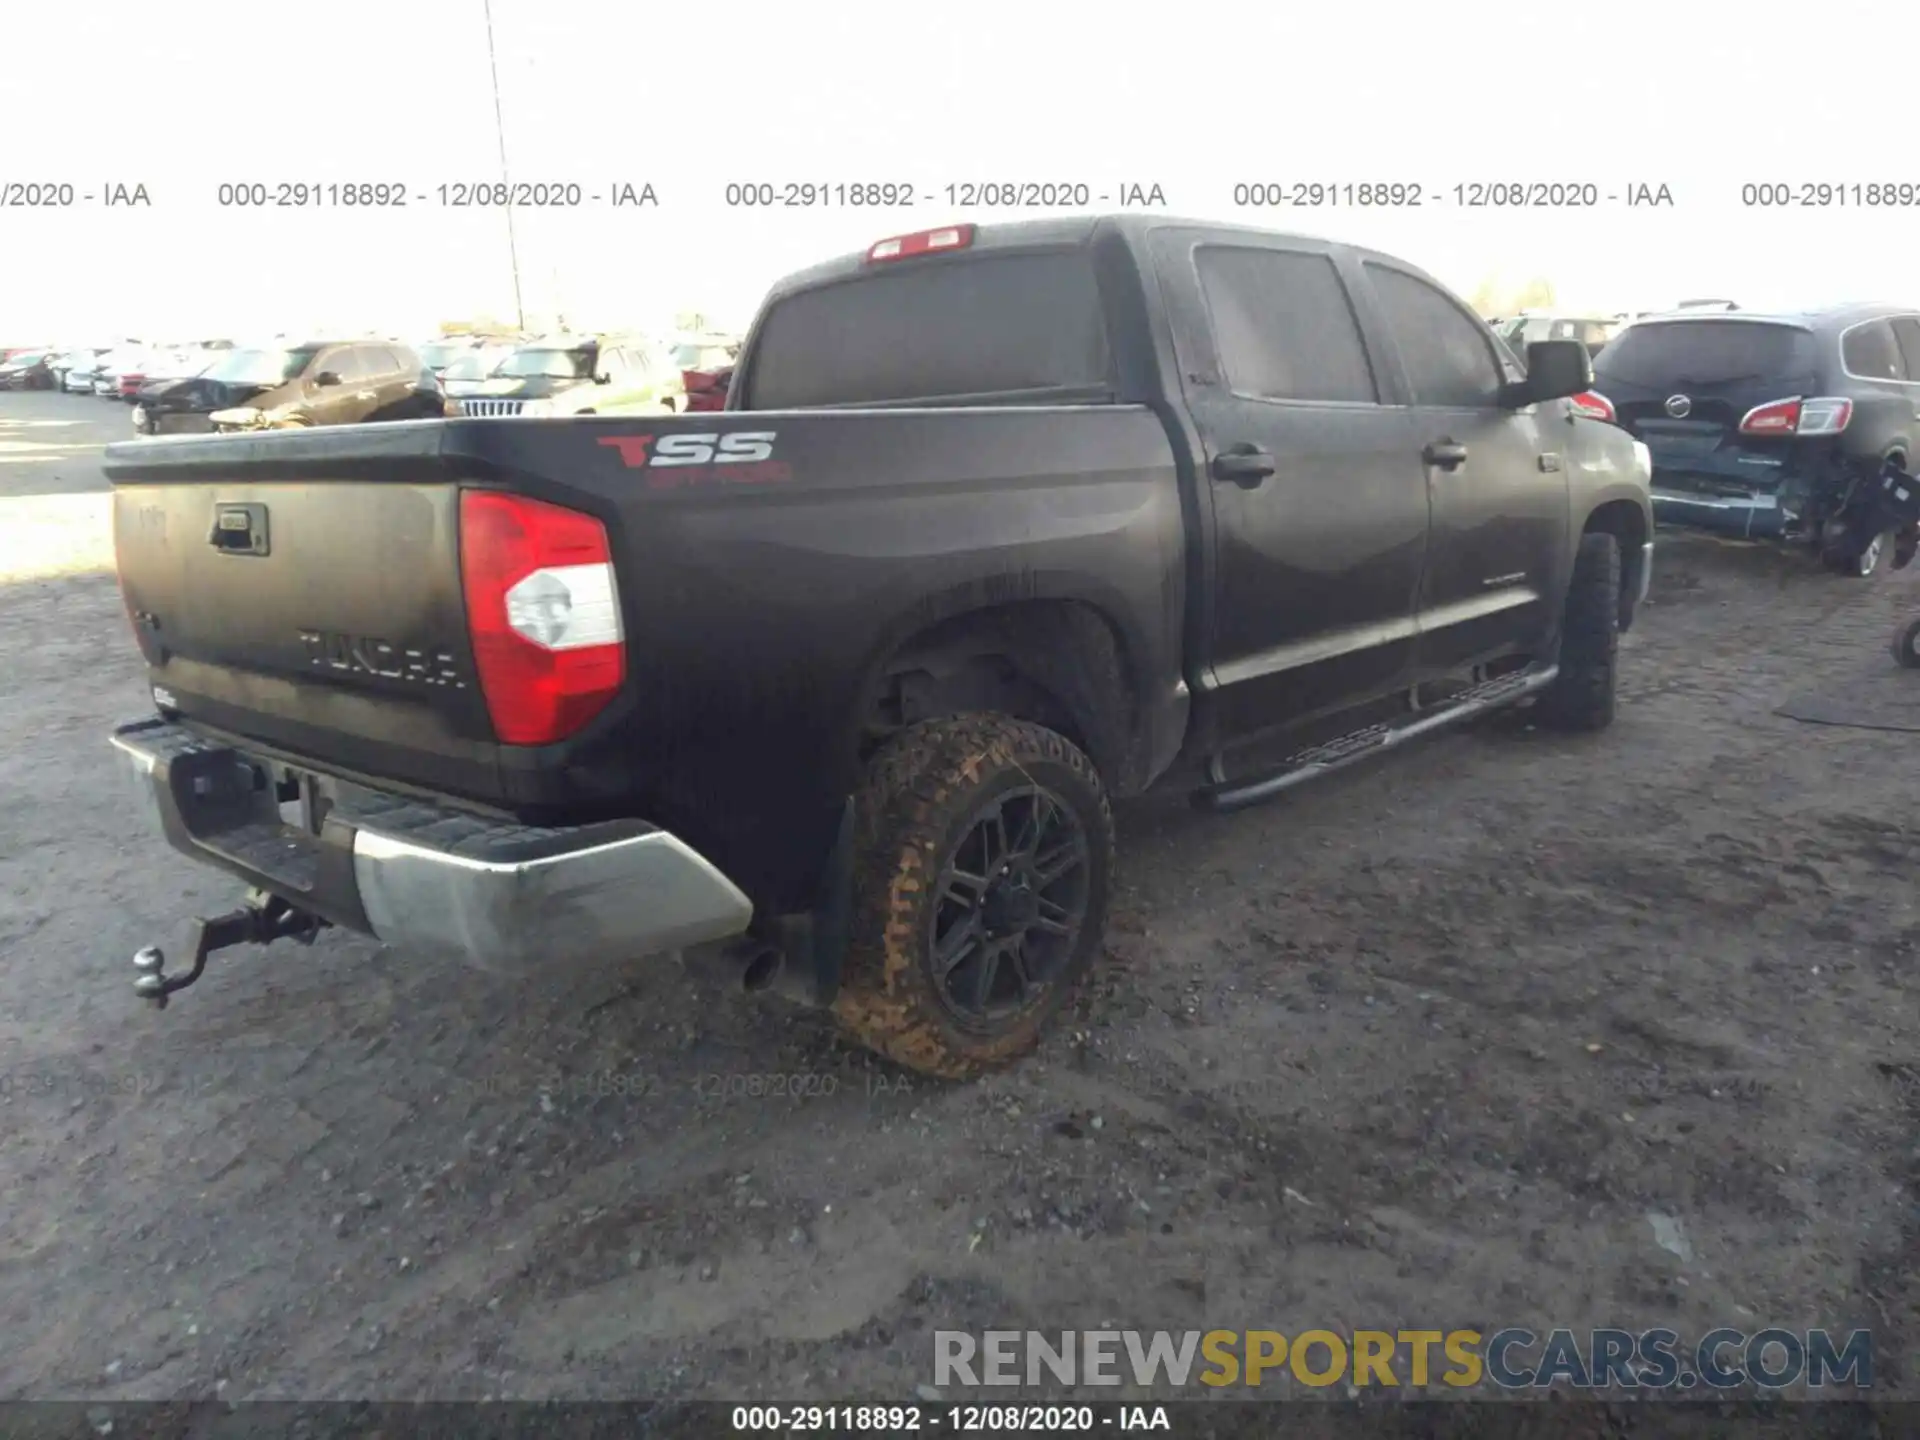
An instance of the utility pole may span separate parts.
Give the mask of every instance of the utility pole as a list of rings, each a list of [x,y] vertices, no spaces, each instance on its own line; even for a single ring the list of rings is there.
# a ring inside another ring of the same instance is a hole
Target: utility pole
[[[498,145],[503,185],[508,187],[507,204],[503,206],[512,274],[517,331],[525,333],[525,321],[513,218],[501,103],[491,10],[491,0],[483,0]]]

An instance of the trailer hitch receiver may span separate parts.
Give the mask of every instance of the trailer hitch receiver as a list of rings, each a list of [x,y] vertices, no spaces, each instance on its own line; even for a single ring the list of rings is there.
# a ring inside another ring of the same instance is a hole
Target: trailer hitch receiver
[[[183,974],[166,975],[164,953],[156,946],[142,947],[132,961],[139,974],[135,982],[136,995],[164,1011],[172,994],[198,981],[212,952],[243,944],[267,944],[282,938],[309,945],[328,922],[294,907],[288,901],[260,890],[254,890],[240,907],[218,917],[200,917],[194,922],[192,967]]]

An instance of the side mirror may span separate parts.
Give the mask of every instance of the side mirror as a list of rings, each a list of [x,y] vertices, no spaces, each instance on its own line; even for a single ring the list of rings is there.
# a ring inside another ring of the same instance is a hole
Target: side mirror
[[[341,385],[341,378],[337,372],[329,370],[320,372],[314,377],[314,385],[321,387],[329,387]]]
[[[1526,379],[1505,386],[1502,398],[1508,408],[1521,408],[1539,402],[1569,397],[1590,390],[1594,384],[1591,358],[1585,345],[1578,340],[1548,340],[1529,343],[1526,350]]]
[[[596,374],[593,378],[594,383],[600,385],[606,385],[611,383],[612,378],[610,373],[606,372]]]

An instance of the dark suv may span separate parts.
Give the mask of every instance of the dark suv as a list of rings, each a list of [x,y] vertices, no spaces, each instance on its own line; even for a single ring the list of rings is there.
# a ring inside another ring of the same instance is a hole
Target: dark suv
[[[443,416],[448,406],[438,380],[411,348],[400,344],[366,341],[312,342],[230,350],[199,376],[142,388],[133,415],[135,430],[148,434],[276,429]]]
[[[1815,549],[1831,569],[1858,576],[1872,575],[1890,555],[1894,569],[1910,564],[1920,546],[1920,526],[1887,529],[1874,502],[1878,477],[1889,459],[1906,465],[1920,429],[1920,311],[1889,305],[1854,305],[1796,314],[1692,313],[1653,317],[1625,328],[1594,362],[1595,394],[1584,398],[1591,413],[1615,422],[1649,446],[1654,469],[1654,505],[1661,521],[1743,537],[1794,539]]]

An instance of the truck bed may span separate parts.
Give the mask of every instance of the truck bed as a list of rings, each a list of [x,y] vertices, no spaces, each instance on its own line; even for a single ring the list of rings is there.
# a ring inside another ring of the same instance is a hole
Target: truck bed
[[[245,436],[151,440],[108,447],[120,581],[162,713],[223,740],[346,778],[453,801],[532,823],[641,818],[674,827],[752,889],[784,869],[771,853],[825,837],[859,763],[853,742],[881,661],[907,638],[962,610],[1052,597],[1100,607],[1153,696],[1179,696],[1185,541],[1175,456],[1161,421],[1144,406],[1038,406],[991,409],[771,412],[673,417],[421,421]],[[460,494],[499,489],[597,517],[609,538],[627,654],[619,696],[575,736],[549,747],[501,744],[489,719],[461,598]]]

